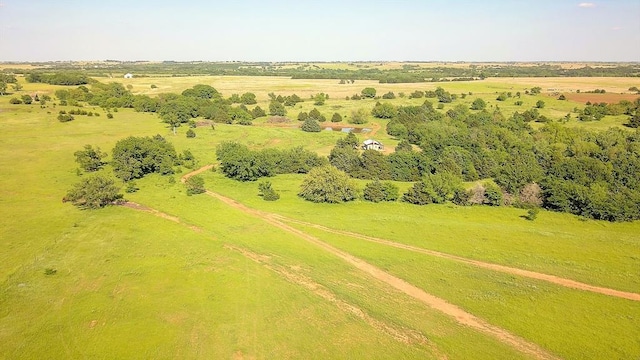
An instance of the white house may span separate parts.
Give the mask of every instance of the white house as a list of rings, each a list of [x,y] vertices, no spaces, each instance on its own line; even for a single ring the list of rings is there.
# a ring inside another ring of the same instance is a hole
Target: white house
[[[372,150],[383,151],[384,149],[384,145],[378,141],[372,139],[368,139],[363,142],[362,149],[365,150]]]
[[[129,78],[133,78],[133,74],[129,73],[128,73],[124,75],[124,78],[131,79]]]

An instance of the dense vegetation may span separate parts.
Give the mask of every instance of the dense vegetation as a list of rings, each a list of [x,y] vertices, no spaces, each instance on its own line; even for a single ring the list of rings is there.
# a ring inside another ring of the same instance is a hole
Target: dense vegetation
[[[564,68],[560,65],[540,64],[536,66],[521,66],[517,64],[494,64],[472,65],[465,67],[444,65],[428,67],[421,67],[417,64],[406,64],[400,69],[380,69],[373,63],[344,64],[351,68],[323,68],[313,64],[301,63],[233,62],[216,63],[212,62],[178,62],[168,61],[160,63],[112,62],[96,64],[94,68],[87,68],[86,64],[56,63],[32,64],[34,65],[47,65],[47,70],[38,70],[10,69],[13,73],[26,74],[36,82],[46,82],[64,85],[82,84],[75,75],[72,80],[66,79],[54,79],[62,73],[80,73],[88,77],[110,77],[115,73],[134,72],[138,77],[153,74],[177,76],[206,75],[269,76],[285,76],[297,79],[339,79],[343,83],[359,80],[377,80],[382,83],[406,83],[452,81],[468,81],[482,79],[489,77],[617,77],[640,76],[640,66],[636,64],[608,66],[586,66],[579,68]]]

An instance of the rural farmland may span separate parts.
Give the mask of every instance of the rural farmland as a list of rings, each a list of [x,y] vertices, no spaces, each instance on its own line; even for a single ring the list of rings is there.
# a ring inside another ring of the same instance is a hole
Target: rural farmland
[[[0,0],[0,360],[79,359],[404,359],[463,360],[640,359],[640,46],[640,4],[637,0],[593,1],[334,1],[294,3],[283,1],[161,1],[57,2]]]

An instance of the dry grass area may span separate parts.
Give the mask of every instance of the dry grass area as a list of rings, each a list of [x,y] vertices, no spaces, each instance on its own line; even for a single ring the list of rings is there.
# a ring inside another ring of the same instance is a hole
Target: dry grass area
[[[575,92],[579,90],[583,92],[598,89],[603,89],[611,93],[631,93],[627,90],[633,86],[640,86],[640,79],[628,77],[550,77],[546,78],[536,77],[521,77],[516,78],[488,78],[483,81],[486,83],[507,83],[528,88],[537,86],[541,87],[543,92]]]

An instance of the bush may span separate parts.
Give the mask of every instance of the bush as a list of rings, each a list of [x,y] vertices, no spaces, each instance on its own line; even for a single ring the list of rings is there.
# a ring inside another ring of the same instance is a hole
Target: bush
[[[108,205],[115,204],[123,202],[123,195],[119,193],[120,189],[115,184],[114,180],[110,178],[100,175],[84,178],[78,183],[73,186],[67,193],[62,202],[70,201],[74,205],[82,209],[95,209],[104,207]]]
[[[501,189],[496,185],[492,183],[488,183],[485,187],[485,192],[484,197],[485,195],[484,204],[492,206],[498,206],[502,205],[503,195]]]
[[[357,195],[357,191],[353,182],[347,174],[330,165],[324,165],[324,166],[313,168],[304,179],[300,189],[299,196],[308,201],[319,203],[323,202],[330,203],[339,203],[354,200]]]
[[[192,176],[188,178],[185,182],[185,184],[187,191],[187,195],[190,196],[192,195],[204,193],[206,190],[204,186],[204,179],[197,175],[196,176]]]
[[[57,118],[60,122],[68,122],[74,120],[74,118],[72,115],[68,114],[59,114]]]
[[[381,182],[377,180],[366,184],[363,192],[363,196],[365,200],[374,202],[389,201],[394,201],[398,199],[399,190],[397,186],[390,182]]]
[[[308,119],[309,115],[307,112],[300,112],[298,115],[297,120],[300,121],[304,121]]]
[[[334,113],[331,119],[331,122],[337,123],[338,122],[342,122],[342,117],[338,112]]]
[[[188,129],[186,133],[186,137],[189,138],[195,138],[196,136],[195,130],[194,132],[193,129]]]
[[[15,97],[14,97],[9,100],[10,104],[22,104],[22,100],[19,99]]]
[[[371,87],[366,87],[368,88],[364,88],[361,92],[362,97],[367,98],[374,98],[376,95],[376,91],[375,89]]]
[[[381,97],[384,99],[394,99],[396,98],[394,93],[390,91],[390,92],[386,93]]]
[[[84,146],[84,150],[76,151],[74,154],[76,161],[80,166],[83,170],[91,172],[96,171],[103,167],[106,163],[102,161],[108,155],[101,151],[99,147],[95,149],[90,145],[88,144]]]
[[[474,100],[471,106],[471,109],[474,110],[482,110],[486,108],[486,103],[483,99],[479,98],[478,98]]]
[[[403,193],[402,201],[417,205],[424,205],[432,203],[431,191],[427,187],[424,182],[421,181],[416,183],[404,194]]]
[[[527,215],[524,216],[524,218],[530,221],[532,221],[536,219],[539,212],[539,209],[537,208],[533,208],[528,210]]]
[[[319,132],[321,131],[321,127],[319,123],[315,120],[312,118],[307,118],[304,122],[301,127],[301,130],[307,132]]]
[[[357,124],[365,124],[367,121],[367,112],[363,109],[359,109],[357,110],[353,110],[351,113],[351,118],[348,123]]]
[[[272,187],[270,182],[269,181],[265,181],[258,184],[259,191],[258,195],[262,197],[266,201],[274,201],[279,200],[280,196]]]

